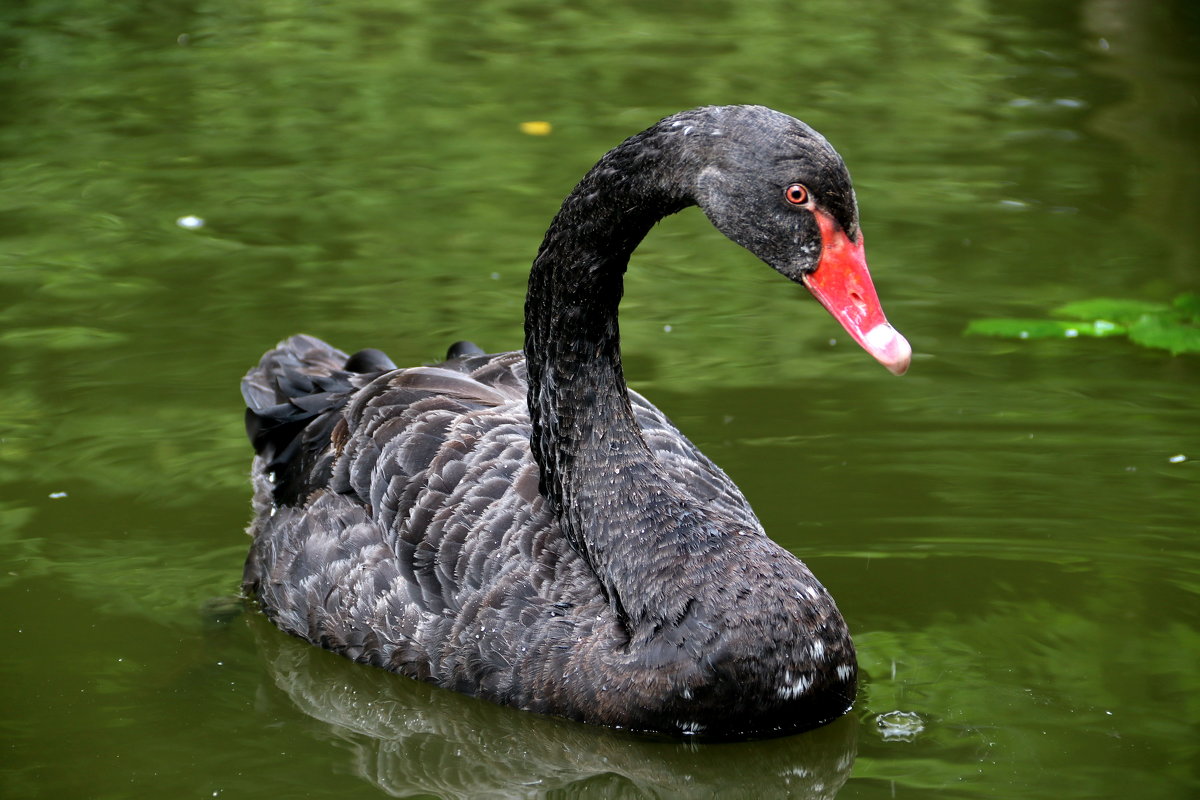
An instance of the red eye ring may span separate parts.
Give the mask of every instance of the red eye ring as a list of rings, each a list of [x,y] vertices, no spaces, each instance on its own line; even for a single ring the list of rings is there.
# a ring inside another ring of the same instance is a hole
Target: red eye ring
[[[788,186],[785,190],[785,198],[790,204],[797,205],[803,205],[807,203],[809,199],[809,193],[807,189],[804,185],[796,183]]]

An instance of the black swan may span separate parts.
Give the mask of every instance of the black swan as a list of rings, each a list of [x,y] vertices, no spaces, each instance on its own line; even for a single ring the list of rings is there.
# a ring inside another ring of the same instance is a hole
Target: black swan
[[[627,388],[621,368],[617,314],[628,258],[655,221],[698,204],[716,228],[790,279],[806,286],[860,345],[897,375],[907,370],[909,345],[885,320],[867,271],[855,197],[844,162],[822,136],[800,121],[762,106],[703,107],[668,117],[605,154],[566,198],[534,261],[526,299],[524,351],[488,355],[468,344],[455,345],[443,364],[399,369],[377,349],[347,355],[312,337],[296,335],[265,355],[243,380],[247,427],[253,446],[254,517],[243,586],[279,628],[347,657],[520,709],[633,730],[725,738],[775,735],[818,726],[847,712],[856,694],[857,665],[850,635],[831,596],[800,560],[768,538],[739,489],[649,402]]]

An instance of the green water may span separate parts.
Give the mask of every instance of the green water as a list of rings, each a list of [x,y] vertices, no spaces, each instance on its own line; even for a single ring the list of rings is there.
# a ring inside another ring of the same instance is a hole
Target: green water
[[[16,0],[0,7],[0,610],[0,795],[5,798],[280,797],[485,797],[1196,798],[1200,788],[1200,358],[1141,349],[1124,340],[1003,341],[962,336],[972,318],[1043,315],[1062,302],[1100,296],[1162,301],[1200,288],[1200,16],[1188,2],[584,2],[114,2]],[[301,330],[350,348],[381,346],[401,365],[436,359],[451,340],[468,336],[492,351],[517,347],[525,270],[560,199],[603,150],[668,113],[698,104],[760,102],[804,118],[835,142],[855,176],[873,272],[887,313],[917,351],[910,374],[897,380],[859,351],[811,300],[713,231],[694,209],[657,227],[631,265],[622,320],[629,377],[740,483],[771,535],[805,558],[834,594],[855,634],[865,675],[855,714],[819,732],[767,742],[700,746],[648,740],[501,709],[358,666],[285,637],[236,603],[249,496],[238,378],[271,343]],[[523,134],[520,122],[549,121],[549,136]]]

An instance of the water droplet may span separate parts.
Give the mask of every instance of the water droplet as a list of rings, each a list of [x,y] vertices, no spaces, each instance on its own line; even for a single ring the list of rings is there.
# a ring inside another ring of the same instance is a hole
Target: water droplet
[[[180,227],[187,229],[199,229],[205,225],[205,219],[192,215],[187,215],[177,219],[176,224]]]
[[[924,731],[925,725],[920,715],[915,712],[901,711],[897,710],[880,714],[876,719],[877,728],[885,741],[914,741],[917,736]]]

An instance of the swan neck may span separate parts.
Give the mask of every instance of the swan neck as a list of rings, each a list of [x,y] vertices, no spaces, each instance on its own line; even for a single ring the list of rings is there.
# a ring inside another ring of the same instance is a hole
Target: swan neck
[[[599,573],[602,568],[604,543],[607,522],[588,518],[584,510],[594,505],[598,496],[624,492],[631,485],[664,480],[635,422],[621,363],[618,317],[624,274],[631,254],[657,221],[693,203],[685,146],[663,132],[651,129],[626,141],[601,159],[564,202],[549,229],[533,265],[527,298],[525,351],[529,372],[528,402],[532,426],[531,446],[541,472],[542,491],[559,515],[567,537]]]

